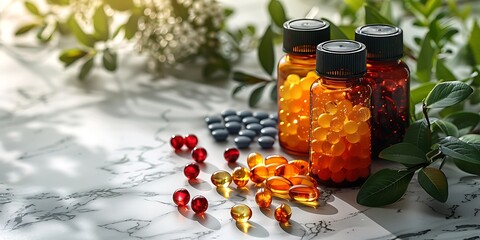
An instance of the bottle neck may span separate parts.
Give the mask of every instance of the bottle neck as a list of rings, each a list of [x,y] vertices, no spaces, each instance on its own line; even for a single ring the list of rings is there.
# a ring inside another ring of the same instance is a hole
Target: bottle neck
[[[402,60],[400,59],[385,60],[381,60],[369,59],[367,57],[367,64],[376,65],[397,65],[402,63]]]
[[[303,64],[311,64],[312,61],[316,62],[316,57],[315,53],[311,54],[300,54],[288,53],[285,55],[285,59],[290,62],[294,63]]]
[[[360,84],[363,79],[362,77],[352,78],[334,78],[321,76],[319,79],[322,85],[327,86],[331,88],[340,88],[351,87]]]

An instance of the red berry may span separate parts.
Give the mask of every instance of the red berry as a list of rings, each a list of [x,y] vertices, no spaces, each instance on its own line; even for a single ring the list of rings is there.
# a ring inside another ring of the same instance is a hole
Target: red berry
[[[174,203],[178,206],[186,206],[188,203],[190,199],[190,195],[187,189],[182,188],[178,188],[173,194],[173,199]]]
[[[194,197],[191,202],[191,207],[194,212],[198,214],[201,214],[205,212],[208,208],[208,202],[206,198],[200,195],[198,195]]]
[[[185,164],[184,170],[184,174],[189,180],[194,179],[198,176],[200,172],[200,168],[199,168],[198,164],[194,163],[190,163],[186,165]]]
[[[193,149],[191,155],[194,161],[201,163],[202,162],[207,158],[207,152],[205,148],[199,147],[197,147]]]
[[[198,139],[196,135],[192,134],[189,134],[185,136],[185,145],[190,149],[191,149],[195,148],[198,142]]]
[[[183,146],[185,142],[185,140],[182,136],[178,135],[173,135],[170,140],[170,143],[172,147],[176,150],[180,150]]]
[[[232,163],[236,162],[239,157],[240,153],[238,149],[236,148],[227,148],[224,152],[224,157],[226,161]]]

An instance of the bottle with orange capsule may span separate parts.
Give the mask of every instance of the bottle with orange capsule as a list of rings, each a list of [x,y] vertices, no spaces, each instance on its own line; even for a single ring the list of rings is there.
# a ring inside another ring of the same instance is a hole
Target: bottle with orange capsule
[[[367,48],[367,71],[365,78],[370,84],[373,90],[371,107],[372,113],[372,157],[377,159],[379,152],[391,145],[401,142],[409,124],[409,109],[410,75],[409,68],[401,59],[403,55],[403,33],[401,29],[395,26],[380,24],[373,24],[360,27],[356,29],[355,36],[356,40],[365,44]]]
[[[310,170],[310,175],[318,181],[320,185],[335,187],[345,187],[360,184],[369,176],[371,163],[370,152],[370,103],[371,89],[368,84],[363,78],[366,71],[366,47],[362,43],[345,40],[335,40],[319,44],[317,48],[317,73],[320,77],[311,87],[311,102],[310,106],[311,118],[310,146],[309,150]]]
[[[279,62],[278,67],[278,82],[277,86],[278,98],[278,106],[279,124],[278,133],[280,146],[287,152],[292,154],[305,156],[308,155],[309,139],[309,93],[311,84],[318,78],[315,72],[315,66],[316,62],[315,53],[316,46],[320,43],[330,39],[330,28],[329,23],[321,20],[311,19],[296,19],[285,22],[284,27],[283,49],[286,54]]]

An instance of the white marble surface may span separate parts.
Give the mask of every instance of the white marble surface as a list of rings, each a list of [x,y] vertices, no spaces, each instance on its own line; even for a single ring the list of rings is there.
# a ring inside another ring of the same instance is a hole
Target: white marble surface
[[[228,165],[223,158],[223,150],[233,143],[218,144],[213,141],[203,121],[205,115],[219,112],[225,108],[246,109],[245,99],[230,99],[231,83],[204,84],[200,82],[169,78],[152,82],[152,75],[145,72],[141,61],[128,55],[121,58],[123,67],[129,65],[129,70],[121,70],[112,75],[96,70],[90,81],[82,82],[75,81],[76,69],[64,70],[56,60],[55,52],[36,59],[19,59],[10,51],[0,47],[0,240],[47,239],[95,240],[101,239],[398,239],[480,239],[480,178],[465,174],[448,165],[444,168],[449,179],[450,195],[446,203],[437,202],[424,193],[416,181],[411,183],[407,193],[401,201],[383,208],[367,208],[354,203],[358,189],[326,189],[316,208],[289,201],[294,211],[289,226],[281,226],[273,219],[272,210],[260,210],[253,201],[255,188],[250,182],[248,191],[238,191],[233,185],[228,192],[216,190],[209,180],[212,172],[221,169],[230,170],[236,165]],[[200,145],[206,148],[209,154],[197,182],[187,181],[182,172],[184,165],[192,161],[188,153],[176,154],[167,143],[171,134],[195,133],[200,139]],[[181,187],[187,188],[193,196],[201,193],[209,200],[210,205],[204,217],[197,216],[190,210],[178,209],[171,200],[172,191]],[[249,205],[254,213],[248,225],[237,225],[230,217],[229,208],[239,202]],[[273,150],[263,151],[256,146],[242,152],[237,165],[245,166],[247,153],[258,150],[265,155],[276,153],[284,154],[276,144]],[[274,111],[275,107],[266,100],[261,106],[263,110]],[[272,206],[288,201],[275,198]],[[375,163],[374,170],[383,167],[386,163]],[[255,65],[252,61],[244,61],[243,67]]]

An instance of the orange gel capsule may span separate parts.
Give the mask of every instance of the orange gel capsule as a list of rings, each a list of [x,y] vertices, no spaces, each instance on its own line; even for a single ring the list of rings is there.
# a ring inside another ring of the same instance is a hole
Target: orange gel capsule
[[[288,179],[291,177],[298,175],[300,171],[295,165],[287,164],[281,164],[276,167],[274,174],[275,176],[279,176],[284,177]]]
[[[266,185],[265,183],[266,188],[273,192],[273,193],[287,195],[292,184],[289,180],[283,177],[275,176],[271,177],[269,177],[266,181]]]
[[[269,208],[271,204],[272,200],[272,193],[270,190],[262,188],[261,188],[256,192],[255,199],[255,200],[258,206],[262,208]]]
[[[250,153],[247,157],[247,164],[250,169],[251,169],[256,166],[259,165],[263,164],[264,158],[263,160],[263,156],[259,153],[255,152],[254,153]]]
[[[297,186],[292,186],[289,190],[289,196],[293,199],[297,201],[304,202],[316,201],[320,196],[320,193],[317,188],[308,186],[306,185],[295,185]]]
[[[240,188],[245,186],[248,182],[250,178],[250,174],[249,170],[243,167],[237,167],[233,170],[232,175],[232,179],[235,184]]]
[[[251,169],[250,176],[250,180],[255,183],[258,184],[262,183],[264,180],[268,178],[268,171],[266,167],[262,165],[257,165]]]
[[[317,188],[318,186],[318,182],[317,184],[316,180],[309,176],[299,175],[295,176],[290,178],[289,179],[295,187],[295,185],[305,185],[311,187]]]
[[[268,177],[270,177],[275,176],[275,172],[276,168],[281,164],[278,163],[272,163],[265,166],[267,168],[268,172]]]
[[[288,163],[288,160],[284,157],[280,155],[271,155],[267,157],[266,156],[264,165],[268,165],[272,163],[284,164]]]
[[[292,214],[292,212],[291,207],[287,204],[282,204],[276,208],[274,214],[275,219],[279,222],[281,223],[285,223],[288,222]]]
[[[307,161],[301,160],[293,160],[288,163],[288,164],[296,166],[299,170],[299,175],[307,175],[309,172],[309,163]]]

